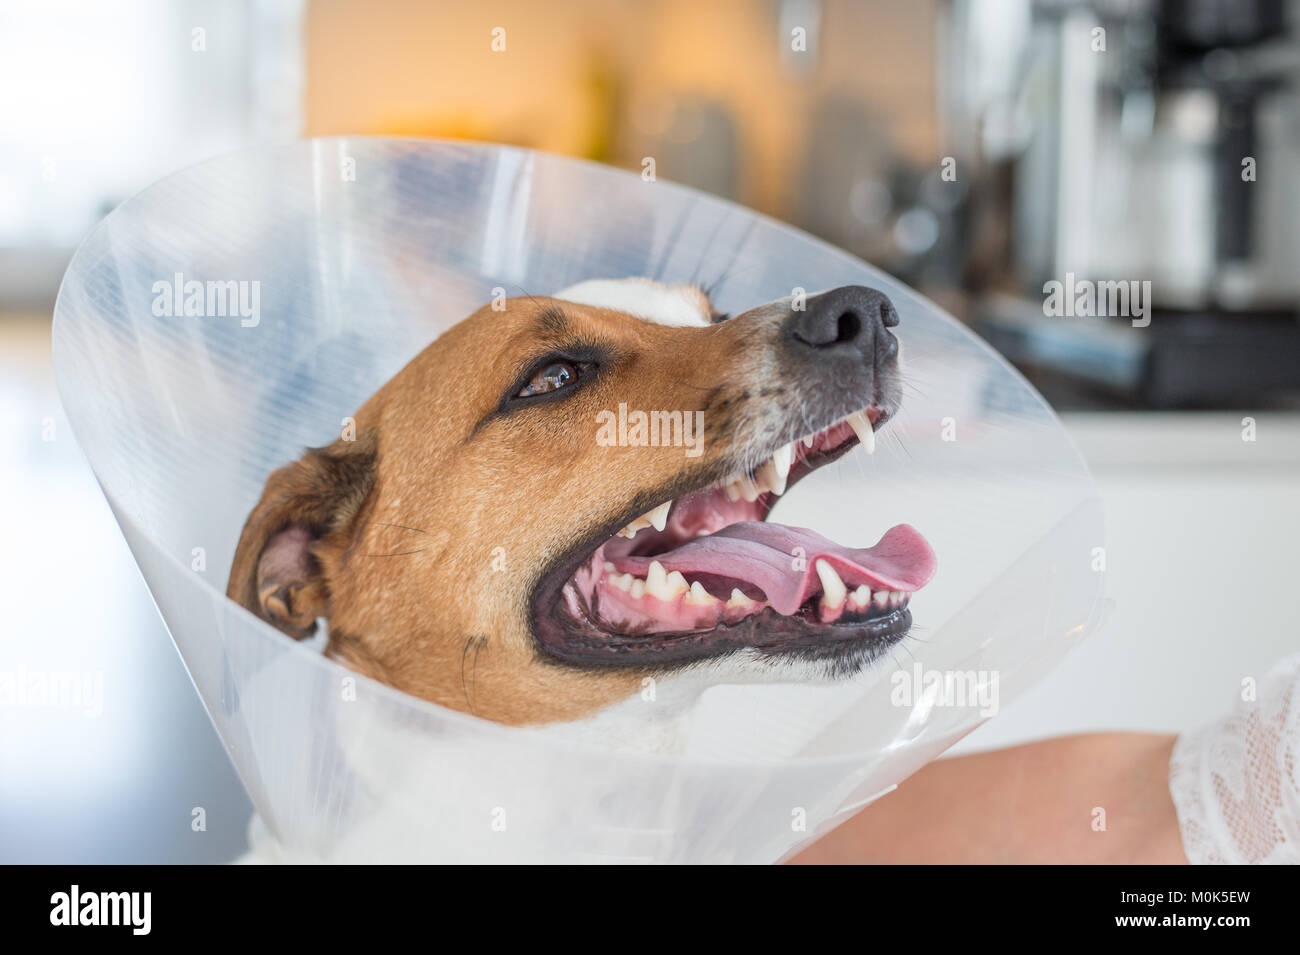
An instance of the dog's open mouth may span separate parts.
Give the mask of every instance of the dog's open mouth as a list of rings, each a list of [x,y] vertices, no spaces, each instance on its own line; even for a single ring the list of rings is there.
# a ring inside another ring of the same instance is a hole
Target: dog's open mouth
[[[906,524],[893,527],[871,548],[854,548],[838,544],[813,531],[765,521],[780,495],[800,479],[861,443],[872,451],[880,412],[868,408],[778,450],[755,470],[691,491],[638,517],[596,547],[581,549],[544,578],[533,598],[534,627],[546,651],[561,660],[579,664],[648,665],[689,662],[748,647],[760,653],[835,661],[855,668],[902,639],[911,626],[910,599],[935,574],[935,555],[922,535]]]

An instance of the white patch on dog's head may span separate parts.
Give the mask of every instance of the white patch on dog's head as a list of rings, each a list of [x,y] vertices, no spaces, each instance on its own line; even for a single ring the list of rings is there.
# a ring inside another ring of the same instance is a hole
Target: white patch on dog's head
[[[598,279],[581,282],[555,293],[554,298],[581,304],[621,311],[656,323],[673,326],[706,326],[712,323],[713,311],[708,296],[697,285],[671,285],[644,278],[626,278],[622,279]]]

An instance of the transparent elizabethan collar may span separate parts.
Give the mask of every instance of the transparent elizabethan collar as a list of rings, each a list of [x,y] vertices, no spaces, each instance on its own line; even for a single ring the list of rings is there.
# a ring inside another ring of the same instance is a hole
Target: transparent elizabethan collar
[[[333,138],[236,154],[172,175],[117,208],[79,248],[59,293],[54,330],[56,372],[67,412],[207,708],[262,818],[285,858],[332,860],[773,861],[785,856],[933,758],[1032,683],[1094,625],[1103,585],[1093,563],[1103,530],[1093,482],[1054,414],[1021,377],[966,329],[897,281],[801,232],[693,190],[590,164],[501,146]],[[706,692],[689,724],[681,755],[646,755],[493,724],[410,697],[352,673],[281,634],[223,596],[234,545],[270,471],[340,433],[343,420],[427,343],[503,289],[507,295],[550,293],[582,280],[628,276],[705,284],[719,309],[733,314],[792,293],[861,283],[884,291],[896,304],[907,382],[903,407],[870,457],[859,449],[805,479],[778,503],[773,519],[863,547],[904,521],[924,533],[938,554],[938,575],[912,600],[915,635],[866,675],[833,685],[718,686]],[[189,281],[220,282],[240,303],[221,314],[175,315],[165,299]]]

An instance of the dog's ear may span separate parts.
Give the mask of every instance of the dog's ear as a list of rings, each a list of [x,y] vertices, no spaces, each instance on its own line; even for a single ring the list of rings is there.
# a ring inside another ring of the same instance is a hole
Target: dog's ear
[[[227,590],[229,597],[298,640],[315,633],[317,617],[329,616],[330,591],[318,552],[324,544],[344,548],[357,532],[361,514],[374,486],[377,457],[374,434],[365,433],[352,440],[308,450],[301,459],[274,472],[267,480],[261,499],[248,518],[237,546]]]

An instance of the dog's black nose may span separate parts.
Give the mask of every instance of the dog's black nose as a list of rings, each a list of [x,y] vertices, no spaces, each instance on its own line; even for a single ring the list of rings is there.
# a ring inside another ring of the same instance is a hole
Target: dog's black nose
[[[812,350],[828,358],[834,355],[869,358],[878,369],[896,356],[898,351],[898,340],[887,330],[899,324],[898,315],[888,297],[876,290],[861,286],[844,286],[808,298],[802,311],[794,310],[786,323],[787,339],[795,350]]]
[[[861,286],[844,286],[807,298],[803,311],[794,311],[788,323],[789,332],[797,342],[815,349],[870,345],[886,334],[884,330],[897,325],[899,320],[890,300],[882,292]]]

